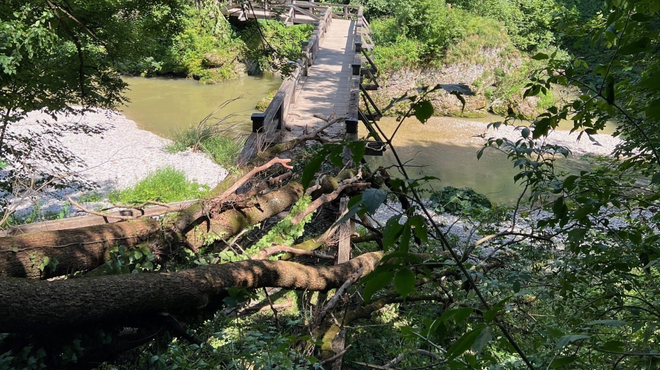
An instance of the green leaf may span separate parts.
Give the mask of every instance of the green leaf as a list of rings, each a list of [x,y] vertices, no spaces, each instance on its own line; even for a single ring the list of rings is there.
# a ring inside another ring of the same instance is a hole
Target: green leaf
[[[525,139],[529,137],[531,132],[530,133],[530,129],[527,127],[526,127],[522,129],[521,133],[523,138],[525,138]]]
[[[625,351],[626,343],[621,341],[609,341],[598,347],[606,351],[619,352],[623,352]]]
[[[581,340],[588,339],[591,337],[588,335],[582,334],[578,334],[576,335],[566,335],[560,338],[559,339],[556,344],[556,349],[561,349],[565,347],[567,345],[576,341]]]
[[[394,277],[394,283],[396,292],[402,296],[404,300],[414,290],[415,284],[415,274],[408,268],[404,268],[397,271]]]
[[[372,279],[368,280],[363,291],[364,299],[365,301],[369,301],[374,294],[378,291],[384,288],[389,285],[392,281],[394,275],[394,271],[386,271],[382,272],[374,272],[375,274]]]
[[[648,118],[656,119],[660,119],[660,99],[656,99],[648,103],[647,107],[645,110],[645,112]]]
[[[574,187],[575,182],[578,178],[578,176],[576,175],[571,175],[569,176],[565,177],[563,187],[567,190],[571,191]]]
[[[464,322],[473,312],[473,308],[469,307],[464,307],[466,308],[461,308],[457,309],[447,310],[441,315],[439,319],[441,322],[445,322],[451,318],[453,318],[456,323]]]
[[[422,123],[426,123],[429,118],[433,116],[434,112],[434,109],[432,105],[429,101],[424,100],[417,103],[413,106],[414,113],[416,118]]]
[[[399,222],[401,215],[396,215],[387,220],[383,233],[383,239],[382,237],[383,246],[383,250],[387,251],[392,248],[403,227]]]
[[[619,54],[623,55],[627,55],[639,53],[650,49],[651,45],[650,39],[647,37],[642,37],[632,42],[622,45],[619,50]]]
[[[332,164],[339,168],[343,167],[344,163],[343,162],[343,148],[342,146],[338,146],[329,154],[328,158]]]
[[[533,131],[533,138],[536,139],[540,138],[541,136],[545,136],[547,135],[550,128],[551,123],[549,119],[545,118],[535,123]]]
[[[451,360],[459,356],[472,347],[476,340],[480,335],[486,326],[483,324],[479,324],[471,331],[466,333],[457,340],[447,351],[447,358]]]
[[[546,54],[542,53],[538,53],[530,58],[537,60],[542,60],[549,59],[549,56]]]
[[[387,198],[387,193],[379,189],[371,188],[367,188],[369,189],[364,190],[362,194],[362,203],[367,212],[371,214],[375,213],[380,206]]]
[[[507,298],[500,301],[496,304],[492,306],[490,310],[484,312],[483,315],[484,319],[488,322],[490,322],[494,320],[498,313],[502,311],[504,309],[505,305],[508,300],[508,298]]]
[[[554,213],[557,218],[562,219],[567,216],[568,210],[563,197],[558,197],[553,204],[552,209]]]
[[[425,218],[420,215],[416,215],[409,218],[408,223],[415,228],[413,228],[415,236],[424,242],[428,242],[428,227]]]
[[[407,222],[403,225],[403,229],[399,242],[399,250],[404,252],[408,252],[412,233],[410,224],[411,223]]]
[[[556,369],[567,365],[573,362],[577,359],[577,356],[568,356],[564,357],[559,357],[554,359],[550,365],[550,368]]]
[[[318,153],[305,165],[301,179],[304,189],[307,189],[314,178],[314,177],[321,167],[326,157],[328,152],[325,150],[323,150]]]
[[[487,344],[492,338],[493,337],[492,333],[492,329],[490,327],[486,327],[478,336],[473,344],[471,348],[472,352],[476,353],[480,353]]]
[[[658,172],[654,174],[652,178],[652,183],[656,184],[660,183],[660,172]]]
[[[577,229],[573,229],[568,232],[568,240],[574,242],[578,242],[582,240],[586,234],[588,229],[584,229],[578,228]]]
[[[358,194],[350,199],[348,203],[349,208],[347,213],[334,223],[333,226],[339,225],[345,222],[353,217],[354,215],[363,210],[362,194]]]
[[[353,162],[356,164],[360,163],[364,157],[366,149],[366,143],[363,141],[354,141],[346,145],[351,150],[351,153]]]

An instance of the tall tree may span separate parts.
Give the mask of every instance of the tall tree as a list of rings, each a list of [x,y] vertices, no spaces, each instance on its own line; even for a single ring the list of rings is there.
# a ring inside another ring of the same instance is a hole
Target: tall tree
[[[147,0],[99,1],[77,0],[66,1],[50,0],[8,0],[0,3],[0,168],[4,172],[0,179],[0,192],[20,192],[20,179],[30,176],[45,181],[53,179],[53,173],[62,172],[74,157],[55,143],[42,140],[35,133],[10,131],[9,127],[24,118],[30,111],[41,110],[56,118],[56,114],[64,112],[75,114],[93,108],[112,108],[126,100],[121,94],[126,85],[117,73],[118,66],[139,57],[141,52],[153,42],[157,34],[176,27],[172,17],[183,4],[183,0]],[[76,130],[87,132],[90,128],[59,123],[43,128],[53,132]],[[55,171],[50,173],[38,170],[28,163],[35,158],[45,160],[55,166]]]

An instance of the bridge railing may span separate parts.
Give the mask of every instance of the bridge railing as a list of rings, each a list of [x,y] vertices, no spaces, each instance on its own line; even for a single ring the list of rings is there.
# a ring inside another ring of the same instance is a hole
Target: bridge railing
[[[230,0],[223,11],[225,15],[237,16],[244,21],[250,18],[261,18],[265,19],[278,18],[284,23],[288,25],[298,23],[310,23],[319,22],[324,15],[327,8],[330,7],[335,18],[351,19],[357,12],[360,7],[352,5],[329,3],[316,3],[312,1],[290,0],[252,0],[248,2]]]
[[[291,104],[295,102],[297,93],[301,87],[302,77],[306,76],[309,67],[314,63],[321,43],[333,18],[332,8],[327,7],[319,21],[315,23],[315,28],[312,34],[302,47],[303,58],[291,63],[297,65],[292,73],[285,78],[271,102],[263,113],[256,113],[252,115],[252,134],[247,138],[244,148],[237,161],[240,166],[245,164],[278,139],[282,129],[286,127],[286,121]]]
[[[382,113],[369,95],[367,91],[377,89],[379,86],[375,76],[378,70],[368,52],[374,46],[370,36],[371,32],[368,22],[363,14],[363,8],[360,6],[355,17],[356,23],[354,38],[354,49],[355,53],[354,60],[352,64],[352,78],[350,86],[350,98],[348,118],[346,121],[346,133],[357,140],[358,122],[362,122],[369,132],[369,136],[374,139],[367,142],[366,155],[382,155],[384,148],[383,142],[378,127],[374,122],[382,117]],[[361,97],[364,103],[364,112],[360,107],[360,101]],[[365,78],[369,83],[365,83]],[[364,40],[368,40],[365,44]]]

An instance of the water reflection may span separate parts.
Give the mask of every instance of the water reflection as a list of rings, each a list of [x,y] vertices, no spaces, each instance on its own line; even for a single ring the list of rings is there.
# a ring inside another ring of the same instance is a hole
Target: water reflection
[[[126,95],[132,101],[121,109],[128,118],[137,122],[139,127],[165,137],[170,137],[172,131],[194,125],[216,109],[222,102],[241,96],[242,98],[232,103],[226,108],[216,113],[215,117],[222,117],[229,114],[237,115],[231,120],[236,122],[239,129],[247,131],[250,126],[249,116],[256,111],[254,107],[258,101],[270,92],[277,89],[282,81],[278,76],[266,75],[264,76],[251,76],[215,85],[203,85],[189,79],[124,77],[130,88]]]

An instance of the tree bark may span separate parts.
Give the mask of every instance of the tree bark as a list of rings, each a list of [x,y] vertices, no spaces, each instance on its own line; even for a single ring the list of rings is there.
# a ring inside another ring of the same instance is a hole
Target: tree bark
[[[286,261],[268,261],[252,260],[216,265],[205,266],[173,273],[151,274],[132,274],[52,281],[38,281],[14,278],[0,278],[0,333],[15,332],[21,333],[42,332],[46,330],[69,330],[99,325],[126,325],[160,313],[182,313],[203,308],[222,294],[227,287],[251,288],[266,287],[279,287],[302,290],[322,291],[341,286],[349,276],[362,269],[362,276],[372,272],[382,257],[382,251],[364,254],[340,265],[314,267]]]
[[[120,244],[130,248],[147,240],[160,229],[160,223],[156,220],[144,218],[134,220],[93,226],[70,230],[63,230],[32,233],[0,238],[0,277],[22,277],[34,279],[45,278],[61,275],[81,270],[94,268],[104,263],[109,249]],[[54,269],[53,264],[40,268],[46,256],[52,261],[58,261]]]
[[[280,213],[299,199],[303,195],[302,185],[292,182],[279,189],[255,198],[247,208],[232,208],[222,211],[211,209],[199,219],[199,210],[204,208],[204,201],[200,201],[166,219],[163,223],[146,217],[110,224],[99,225],[77,229],[32,233],[0,238],[0,277],[24,277],[34,279],[43,279],[83,270],[90,270],[102,265],[108,256],[108,251],[115,246],[122,245],[130,248],[147,241],[156,241],[161,244],[167,243],[179,245],[182,243],[197,248],[216,239],[230,237],[245,228]],[[58,263],[44,267],[42,265],[46,257]]]

